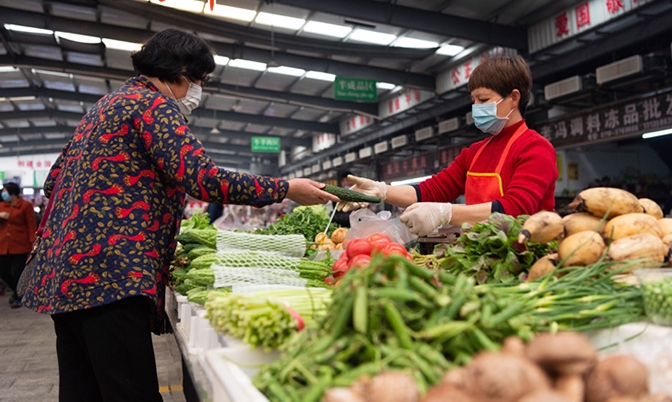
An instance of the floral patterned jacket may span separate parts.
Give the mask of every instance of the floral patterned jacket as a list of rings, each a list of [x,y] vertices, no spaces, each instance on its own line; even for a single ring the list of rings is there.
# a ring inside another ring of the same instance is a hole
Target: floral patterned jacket
[[[288,183],[284,180],[233,172],[217,167],[188,127],[175,101],[165,96],[145,77],[137,77],[129,80],[119,89],[101,98],[84,117],[51,169],[45,184],[45,192],[54,201],[36,257],[36,265],[23,300],[25,306],[40,313],[57,314],[95,307],[133,296],[144,295],[153,301],[156,308],[152,329],[157,334],[168,330],[163,319],[165,286],[187,194],[204,201],[262,206],[281,201],[287,195]]]

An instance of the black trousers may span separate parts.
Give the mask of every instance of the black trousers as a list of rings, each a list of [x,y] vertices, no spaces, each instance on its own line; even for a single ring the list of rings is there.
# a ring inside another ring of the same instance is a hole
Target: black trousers
[[[163,400],[159,392],[158,379],[149,323],[149,300],[143,296],[128,298],[99,307],[67,313],[52,315],[57,337],[57,351],[59,370],[59,402],[159,402]]]
[[[10,288],[16,297],[16,285],[24,269],[28,254],[12,254],[0,255],[0,277]]]

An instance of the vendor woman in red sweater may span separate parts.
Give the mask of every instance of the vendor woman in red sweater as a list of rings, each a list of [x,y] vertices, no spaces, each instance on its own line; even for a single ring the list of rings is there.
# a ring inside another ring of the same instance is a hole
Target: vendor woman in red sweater
[[[468,84],[472,100],[472,114],[476,127],[491,136],[464,149],[450,165],[434,176],[416,185],[394,187],[368,179],[350,176],[349,180],[355,184],[351,189],[365,194],[378,196],[389,204],[407,208],[400,218],[416,235],[425,236],[444,224],[460,225],[465,222],[474,223],[487,219],[492,212],[500,212],[515,216],[535,213],[542,210],[553,211],[555,184],[558,175],[555,150],[548,140],[535,131],[528,128],[524,120],[525,108],[530,98],[532,83],[531,71],[526,61],[519,55],[487,59],[474,69]],[[345,203],[343,211],[366,207],[364,203]],[[461,194],[465,195],[466,205],[450,204]]]

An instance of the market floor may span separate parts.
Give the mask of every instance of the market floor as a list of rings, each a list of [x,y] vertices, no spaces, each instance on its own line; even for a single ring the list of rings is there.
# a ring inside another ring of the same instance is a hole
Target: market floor
[[[25,308],[11,309],[8,302],[8,296],[1,296],[0,301],[0,402],[38,401],[43,402],[58,402],[58,370],[55,346],[55,337],[52,321],[49,316],[35,313]],[[170,335],[153,337],[161,394],[165,402],[184,402],[185,398],[182,389],[182,381],[180,353],[174,337]]]

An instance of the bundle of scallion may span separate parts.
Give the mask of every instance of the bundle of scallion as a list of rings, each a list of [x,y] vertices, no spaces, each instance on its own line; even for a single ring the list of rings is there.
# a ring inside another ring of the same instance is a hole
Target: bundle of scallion
[[[283,344],[291,335],[325,316],[332,292],[326,289],[290,289],[241,294],[211,293],[205,305],[207,310],[206,315],[214,329],[240,339],[253,347],[262,347],[266,349],[276,348]]]

